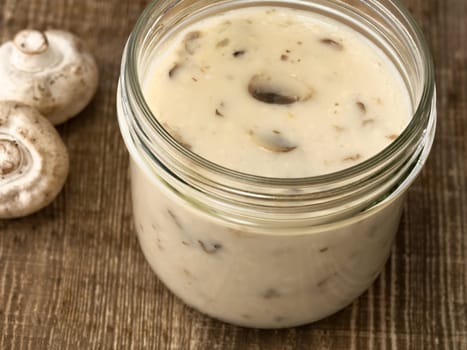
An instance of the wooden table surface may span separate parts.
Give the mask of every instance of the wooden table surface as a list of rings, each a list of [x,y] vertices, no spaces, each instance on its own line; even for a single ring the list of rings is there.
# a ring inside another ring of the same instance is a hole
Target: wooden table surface
[[[0,222],[0,349],[265,349],[353,349],[467,349],[467,11],[467,0],[404,0],[421,25],[432,48],[437,72],[439,124],[435,145],[426,167],[410,191],[394,249],[383,273],[369,291],[344,310],[325,320],[299,328],[276,331],[251,330],[227,325],[204,316],[186,307],[167,290],[151,271],[142,254],[133,230],[127,170],[128,156],[119,133],[115,109],[115,97],[122,47],[147,0],[0,0],[0,39],[7,40],[18,30],[27,27],[68,29],[82,36],[96,55],[101,73],[100,88],[91,105],[78,117],[59,127],[71,155],[71,172],[63,191],[53,204],[35,215],[22,219]]]

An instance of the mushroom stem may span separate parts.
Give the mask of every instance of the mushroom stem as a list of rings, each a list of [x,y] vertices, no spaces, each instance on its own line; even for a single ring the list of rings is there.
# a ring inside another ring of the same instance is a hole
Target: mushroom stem
[[[14,39],[11,54],[11,63],[18,69],[23,71],[34,72],[40,71],[47,67],[54,65],[60,60],[60,56],[49,44],[47,37],[42,31],[26,29],[17,33]]]
[[[13,140],[6,138],[2,138],[0,135],[0,176],[8,175],[14,173],[21,166],[22,160],[22,153],[18,143]]]

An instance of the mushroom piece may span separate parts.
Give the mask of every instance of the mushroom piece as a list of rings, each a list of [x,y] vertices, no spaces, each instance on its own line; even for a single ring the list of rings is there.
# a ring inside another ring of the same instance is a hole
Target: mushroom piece
[[[23,217],[37,211],[52,202],[64,185],[69,169],[69,160],[67,150],[59,135],[51,123],[34,108],[19,103],[3,100],[0,104],[0,219]]]
[[[35,108],[55,125],[62,123],[81,112],[90,101],[97,90],[98,80],[98,71],[96,63],[93,57],[85,48],[81,40],[71,33],[58,30],[49,30],[44,32],[26,29],[17,33],[13,40],[5,43],[0,47],[0,100],[12,100],[20,102]]]
[[[303,82],[291,76],[274,73],[275,74],[267,74],[263,73],[252,76],[248,85],[248,91],[251,96],[258,101],[270,104],[288,105],[297,102],[307,101],[313,96],[313,89],[308,86]]]
[[[324,38],[320,40],[321,43],[329,46],[339,51],[342,51],[344,48],[343,44],[335,40],[328,38]]]
[[[273,131],[270,133],[262,132],[264,133],[256,133],[249,129],[249,134],[253,142],[260,148],[270,152],[279,153],[287,153],[295,150],[298,146],[292,143],[282,136],[279,131]]]
[[[191,31],[193,32],[189,32],[185,37],[183,42],[185,50],[189,55],[193,55],[198,48],[199,48],[199,44],[198,39],[202,36],[202,32],[198,31]]]

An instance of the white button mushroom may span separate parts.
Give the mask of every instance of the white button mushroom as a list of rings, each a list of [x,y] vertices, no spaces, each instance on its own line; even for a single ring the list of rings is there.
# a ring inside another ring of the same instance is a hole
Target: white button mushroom
[[[98,80],[98,70],[94,59],[90,53],[86,51],[80,39],[68,32],[57,30],[50,30],[43,32],[35,30],[23,30],[17,34],[13,40],[5,43],[0,48],[0,100],[12,100],[24,103],[35,108],[55,125],[62,123],[79,113],[89,102],[97,90]]]
[[[14,102],[1,101],[0,106],[0,219],[14,218],[28,215],[48,205],[57,195],[64,185],[69,169],[69,163],[68,152],[59,135],[51,123],[36,110],[28,106]]]

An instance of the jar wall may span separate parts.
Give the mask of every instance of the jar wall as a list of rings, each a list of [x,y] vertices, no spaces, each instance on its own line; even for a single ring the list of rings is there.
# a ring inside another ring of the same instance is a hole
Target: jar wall
[[[436,125],[436,99],[431,58],[419,30],[405,11],[391,0],[371,0],[363,5],[365,16],[354,16],[345,4],[355,5],[353,1],[311,0],[274,1],[282,7],[292,3],[340,18],[377,42],[392,59],[406,82],[413,105],[414,113],[411,123],[397,139],[382,152],[358,166],[322,177],[272,181],[245,176],[212,166],[187,150],[168,134],[146,103],[141,90],[141,76],[147,74],[148,64],[158,52],[157,45],[176,23],[195,17],[193,9],[199,10],[214,4],[230,4],[235,7],[253,4],[242,0],[220,0],[182,1],[162,0],[151,5],[136,26],[124,53],[117,102],[120,127],[131,158],[131,180],[135,225],[142,250],[151,267],[170,290],[190,306],[212,317],[242,326],[264,328],[281,328],[305,324],[326,317],[349,304],[370,286],[382,270],[390,252],[400,219],[405,193],[420,171],[430,152]]]
[[[264,328],[278,328],[299,325],[320,319],[337,311],[349,304],[369,287],[381,271],[387,259],[399,222],[404,197],[403,193],[367,217],[309,233],[293,234],[284,230],[267,234],[257,232],[251,227],[234,226],[212,218],[173,192],[139,166],[135,161],[131,162],[131,178],[135,223],[142,250],[151,267],[165,284],[187,304],[206,314],[228,322],[244,326]]]

